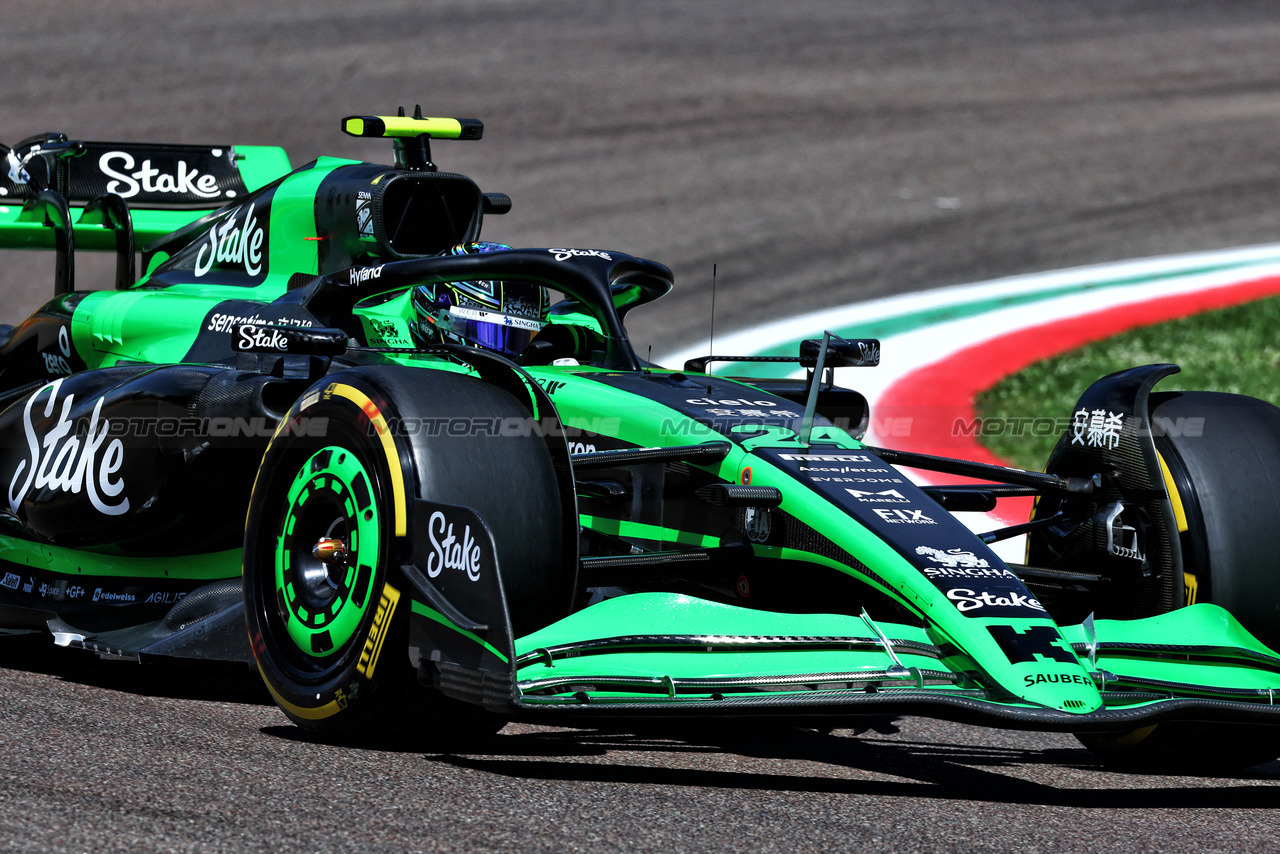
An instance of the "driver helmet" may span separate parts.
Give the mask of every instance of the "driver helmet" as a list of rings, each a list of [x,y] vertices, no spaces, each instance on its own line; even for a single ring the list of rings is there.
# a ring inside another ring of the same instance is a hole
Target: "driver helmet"
[[[547,323],[549,311],[549,297],[545,288],[532,284],[494,280],[441,283],[415,286],[412,295],[415,316],[411,331],[419,344],[452,343],[480,347],[509,356],[520,355]],[[511,246],[489,242],[470,242],[453,247],[448,254],[465,255],[509,250]]]

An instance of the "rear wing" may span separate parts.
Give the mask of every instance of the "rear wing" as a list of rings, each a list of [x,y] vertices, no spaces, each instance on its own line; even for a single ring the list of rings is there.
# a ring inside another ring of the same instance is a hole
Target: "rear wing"
[[[10,149],[0,144],[0,248],[59,248],[59,226],[72,228],[76,249],[117,250],[119,226],[113,227],[110,217],[88,213],[105,193],[121,197],[131,217],[134,241],[146,244],[287,174],[292,169],[284,149],[272,146],[188,145],[74,141],[61,134],[51,133],[27,139]],[[50,191],[60,196],[68,210],[65,224],[57,211],[63,206],[49,196]],[[118,203],[99,202],[97,206],[119,207]]]

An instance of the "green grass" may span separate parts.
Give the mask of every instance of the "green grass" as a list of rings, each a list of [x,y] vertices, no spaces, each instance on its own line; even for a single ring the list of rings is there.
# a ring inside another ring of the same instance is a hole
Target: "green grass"
[[[979,395],[974,404],[985,426],[979,441],[999,457],[1022,468],[1041,470],[1058,435],[1032,435],[1040,430],[1023,428],[1024,435],[1009,435],[1009,428],[992,430],[990,418],[1007,425],[1016,418],[1069,419],[1079,394],[1097,378],[1127,367],[1162,362],[1178,364],[1183,372],[1162,381],[1157,390],[1213,390],[1251,395],[1280,404],[1280,296],[1264,300],[1142,328],[1035,363]]]

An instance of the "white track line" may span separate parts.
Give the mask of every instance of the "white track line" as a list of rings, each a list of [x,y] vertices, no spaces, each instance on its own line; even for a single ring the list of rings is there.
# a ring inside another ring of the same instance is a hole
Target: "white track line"
[[[1280,274],[1280,243],[1236,249],[1150,258],[1011,277],[884,298],[832,308],[741,330],[722,339],[716,349],[724,354],[751,355],[777,347],[789,348],[805,338],[820,337],[824,330],[856,330],[859,325],[898,318],[923,311],[1071,288],[1072,292],[1006,308],[995,307],[960,319],[924,324],[898,334],[882,337],[881,366],[842,380],[866,396],[874,414],[883,392],[900,378],[952,357],[958,351],[1023,329],[1092,312],[1175,295],[1182,295]],[[1023,537],[996,544],[1001,559],[1016,561],[1023,559]],[[687,359],[707,354],[704,346],[686,348],[660,360],[662,364],[681,366]],[[965,514],[975,532],[992,527],[998,520]],[[874,417],[866,441],[894,446],[893,438],[876,434]],[[1160,278],[1123,285],[1125,280]],[[803,376],[798,368],[791,376]]]

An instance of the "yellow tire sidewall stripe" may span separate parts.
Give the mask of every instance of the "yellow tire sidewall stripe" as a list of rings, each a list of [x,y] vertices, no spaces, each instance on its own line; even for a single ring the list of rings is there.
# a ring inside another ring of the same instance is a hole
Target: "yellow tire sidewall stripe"
[[[341,383],[334,383],[325,388],[325,396],[337,396],[348,400],[354,404],[368,417],[376,432],[387,459],[391,480],[393,499],[394,532],[397,537],[407,536],[407,505],[403,471],[398,451],[385,418],[370,398],[358,389]]]

